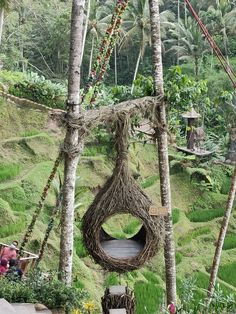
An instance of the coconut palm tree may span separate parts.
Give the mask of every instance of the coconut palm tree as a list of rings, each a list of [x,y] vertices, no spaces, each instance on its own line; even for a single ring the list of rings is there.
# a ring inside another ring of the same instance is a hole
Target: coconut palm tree
[[[1,44],[2,39],[3,27],[4,21],[4,17],[5,9],[6,11],[9,7],[10,0],[0,0],[0,46]]]
[[[149,15],[148,0],[132,0],[129,4],[128,8],[127,13],[124,17],[123,26],[124,32],[124,36],[121,41],[121,47],[128,44],[133,43],[135,40],[139,42],[139,50],[137,59],[133,79],[133,83],[137,76],[139,66],[140,62],[144,55],[146,48],[151,42],[150,33],[150,20]],[[172,26],[173,26],[174,14],[166,10],[160,14],[162,29],[162,33],[164,37],[166,34],[166,30]],[[132,95],[134,87],[134,84],[132,84],[131,93]]]
[[[91,37],[91,48],[90,53],[89,64],[88,77],[91,71],[93,59],[94,49],[98,41],[102,36],[102,34],[104,34],[109,22],[110,22],[111,14],[110,7],[109,5],[103,6],[99,6],[98,4],[98,0],[90,0],[90,10],[88,22],[87,33],[87,37]]]
[[[176,25],[175,29],[170,30],[172,38],[164,41],[172,46],[168,51],[173,51],[179,56],[179,60],[183,60],[192,61],[194,64],[195,74],[198,78],[200,67],[200,62],[202,58],[208,51],[208,47],[204,38],[196,22],[190,17],[188,17],[186,26],[182,21]]]
[[[207,16],[209,17],[207,22],[209,26],[212,33],[218,33],[222,35],[224,48],[224,53],[227,58],[228,56],[228,38],[229,34],[235,34],[236,30],[236,10],[230,3],[230,1],[226,0],[216,0],[214,5],[209,6],[209,7],[206,13],[206,18]]]
[[[166,282],[167,304],[169,305],[173,303],[176,304],[176,279],[175,256],[175,251],[172,220],[171,203],[170,177],[169,174],[168,147],[166,112],[166,107],[164,100],[161,104],[155,108],[156,128],[155,127],[158,146],[158,157],[160,177],[161,200],[162,206],[166,208],[167,214],[164,219],[165,221],[165,241],[164,246],[165,264]],[[156,95],[160,95],[164,96],[163,75],[161,44],[160,25],[159,2],[158,0],[149,0],[151,24],[151,32],[153,51],[154,84]]]

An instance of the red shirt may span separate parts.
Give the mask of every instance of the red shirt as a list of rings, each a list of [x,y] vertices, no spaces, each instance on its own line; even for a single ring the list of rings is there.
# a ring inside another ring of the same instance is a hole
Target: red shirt
[[[1,254],[0,258],[3,259],[5,259],[9,261],[11,259],[16,259],[17,255],[16,250],[14,248],[8,247],[4,247],[1,253]]]
[[[0,274],[5,274],[7,272],[8,268],[1,265],[0,266]]]

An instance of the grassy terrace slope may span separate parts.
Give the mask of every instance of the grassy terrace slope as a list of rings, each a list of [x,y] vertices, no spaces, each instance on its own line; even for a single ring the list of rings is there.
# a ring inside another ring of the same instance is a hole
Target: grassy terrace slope
[[[0,101],[0,237],[1,242],[8,242],[15,238],[20,240],[37,202],[58,150],[58,146],[62,138],[60,130],[52,130],[47,127],[48,118],[46,113],[18,108],[14,105]],[[76,285],[83,286],[89,291],[91,298],[99,302],[105,285],[121,282],[128,282],[130,286],[135,288],[135,292],[138,297],[137,314],[145,314],[144,305],[149,306],[147,313],[152,314],[157,312],[157,304],[161,304],[164,285],[163,253],[161,252],[147,265],[143,269],[126,274],[119,277],[115,274],[106,273],[91,260],[82,244],[80,229],[80,220],[99,188],[112,172],[113,162],[104,153],[106,147],[97,150],[96,146],[88,145],[78,167],[78,188],[80,206],[76,209],[75,220],[75,243],[74,276]],[[199,288],[197,296],[199,300],[203,295],[201,288],[206,288],[209,268],[211,264],[220,223],[227,196],[210,192],[202,192],[191,183],[188,175],[183,172],[178,172],[171,175],[172,197],[172,202],[174,210],[174,223],[177,253],[176,257],[177,263],[178,278],[182,278],[187,275],[193,275]],[[137,144],[130,149],[130,166],[132,173],[156,204],[160,204],[159,185],[159,179],[155,146]],[[220,270],[220,283],[225,291],[236,292],[236,274],[232,270],[230,274],[225,265],[234,268],[236,261],[236,213],[234,212],[231,218],[229,233],[222,257],[222,266]],[[55,192],[53,188],[49,194],[44,210],[37,223],[32,239],[29,244],[29,249],[36,252],[42,239],[50,213],[55,201]],[[42,266],[56,270],[58,261],[59,245],[59,218],[56,227],[50,238]],[[128,216],[122,218],[118,216],[107,222],[106,228],[117,235],[125,237],[133,233],[138,226],[138,222],[130,220]],[[196,209],[195,213],[191,212],[192,208]]]

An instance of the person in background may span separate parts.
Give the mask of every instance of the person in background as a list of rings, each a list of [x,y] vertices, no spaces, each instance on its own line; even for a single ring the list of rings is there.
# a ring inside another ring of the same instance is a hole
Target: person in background
[[[2,259],[0,262],[0,276],[5,274],[7,272],[8,268],[8,263],[7,259]]]
[[[16,259],[17,255],[16,249],[18,244],[18,243],[15,239],[10,246],[3,247],[0,254],[0,260],[2,259],[6,259],[8,261],[12,259]]]
[[[23,273],[21,269],[19,268],[18,263],[19,261],[16,259],[11,259],[9,262],[9,268],[7,272],[6,273],[6,277],[14,281],[19,280],[21,280]]]

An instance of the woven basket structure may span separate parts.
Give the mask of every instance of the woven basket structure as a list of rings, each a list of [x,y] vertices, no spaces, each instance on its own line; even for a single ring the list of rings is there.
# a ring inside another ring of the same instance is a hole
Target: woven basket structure
[[[117,152],[116,163],[112,175],[107,181],[98,193],[83,218],[82,225],[83,236],[85,245],[93,258],[99,264],[105,269],[112,271],[123,272],[133,270],[139,268],[148,260],[156,254],[162,242],[164,221],[162,216],[150,216],[149,211],[152,202],[142,190],[131,175],[128,168],[128,145],[129,119],[123,114],[118,116],[116,123],[116,134],[115,143]],[[140,220],[142,224],[140,231],[131,239],[123,240],[118,240],[108,235],[104,230],[102,226],[108,219],[117,214],[124,214],[128,213]],[[114,246],[113,251],[116,254],[110,254],[108,247]],[[133,245],[136,250],[136,254],[132,255]],[[130,253],[126,256],[126,252]]]
[[[103,314],[108,314],[110,313],[109,309],[125,309],[127,314],[134,314],[135,312],[135,300],[133,291],[128,288],[129,287],[124,287],[125,291],[120,294],[121,293],[112,293],[111,289],[110,288],[106,288],[104,295],[102,298],[102,304]]]

